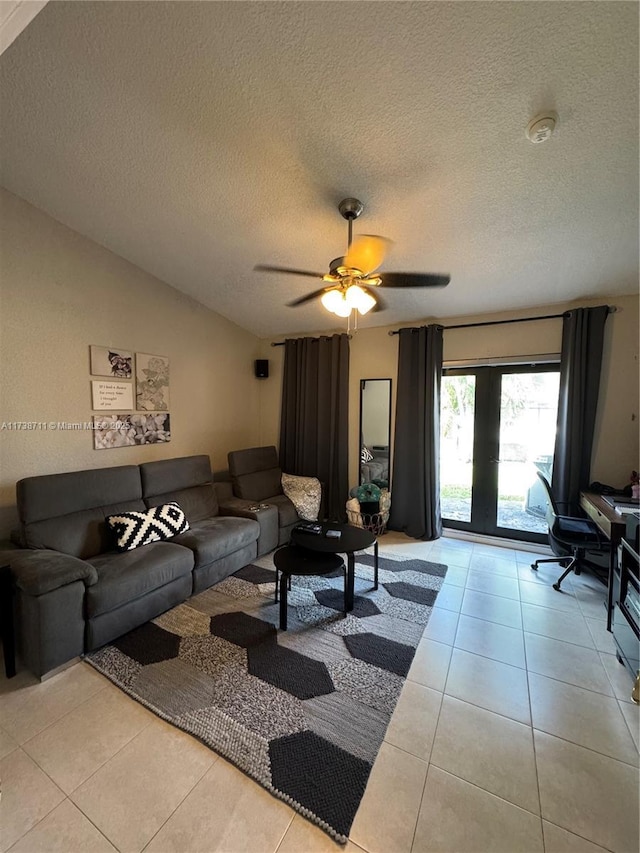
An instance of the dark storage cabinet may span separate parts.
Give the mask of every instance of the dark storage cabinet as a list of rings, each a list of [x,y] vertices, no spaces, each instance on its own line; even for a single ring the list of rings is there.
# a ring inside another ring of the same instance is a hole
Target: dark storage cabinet
[[[618,660],[626,665],[635,679],[640,671],[640,575],[638,554],[624,537],[620,543],[618,554],[618,575],[616,579],[620,589],[615,591],[613,621],[612,627]]]

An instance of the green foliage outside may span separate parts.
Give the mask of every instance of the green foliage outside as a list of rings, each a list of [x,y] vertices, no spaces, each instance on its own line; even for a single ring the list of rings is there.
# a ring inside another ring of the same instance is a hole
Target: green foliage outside
[[[440,492],[442,498],[457,499],[471,499],[471,488],[469,487],[457,485],[443,485]],[[509,501],[518,502],[524,500],[524,495],[507,495],[499,494],[499,501]]]

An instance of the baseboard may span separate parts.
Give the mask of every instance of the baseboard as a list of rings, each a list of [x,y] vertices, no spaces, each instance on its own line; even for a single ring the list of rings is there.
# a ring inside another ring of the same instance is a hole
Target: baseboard
[[[83,657],[77,656],[55,668],[49,671],[39,678],[40,683],[47,681],[51,678],[57,675],[79,662],[83,659]]]

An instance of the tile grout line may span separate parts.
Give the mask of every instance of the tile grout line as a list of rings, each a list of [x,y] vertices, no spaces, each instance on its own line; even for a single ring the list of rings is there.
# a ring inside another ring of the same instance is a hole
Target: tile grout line
[[[451,652],[447,666],[447,670],[444,678],[443,689],[441,693],[440,704],[438,709],[438,713],[433,733],[433,738],[430,746],[429,753],[426,763],[427,766],[425,774],[425,778],[419,804],[417,809],[415,823],[413,831],[409,853],[413,850],[425,792],[429,773],[429,768],[431,765],[431,757],[444,701],[444,693],[449,674],[449,671],[453,654],[453,646],[451,646]],[[458,613],[456,624],[456,631],[454,635],[454,643],[457,633],[460,613]],[[425,626],[421,640],[422,641],[428,626],[428,622]]]
[[[213,762],[204,771],[194,784],[180,800],[174,809],[172,809],[167,818],[162,822],[158,828],[143,846],[141,849],[140,853],[144,853],[153,840],[184,802],[200,783],[203,779],[222,756],[212,750],[210,750],[215,757]],[[112,844],[117,847],[117,845],[109,839]]]
[[[536,818],[542,819],[541,812],[534,812],[524,806],[494,792],[476,782],[471,781],[462,776],[460,776],[449,769],[442,767],[435,763],[429,762],[429,767],[432,766],[441,771],[492,796],[508,804],[524,811]],[[537,780],[537,767],[536,769],[536,782]],[[540,805],[539,798],[539,792],[538,795],[538,802]],[[535,748],[534,750],[534,761],[535,759]]]
[[[544,830],[544,819],[539,775],[537,751],[536,746],[533,709],[532,705],[531,692],[530,673],[528,662],[527,649],[524,635],[525,633],[523,627],[523,641],[525,660],[528,698],[529,710],[531,722],[531,738],[533,753],[536,778],[536,784],[540,814],[540,827],[543,853],[546,853],[546,844]]]
[[[601,696],[611,699],[615,699],[617,698],[614,693],[604,693],[572,682],[566,681],[560,678],[553,676],[531,669],[527,669],[527,672],[563,684],[580,689],[582,689],[595,694]],[[526,642],[525,644],[525,655],[526,653]]]
[[[623,704],[626,705],[632,704],[630,705],[637,707],[639,706],[635,703],[627,703],[620,699],[615,696],[615,700],[617,703],[628,730],[636,748],[637,753],[640,757],[640,739],[636,740],[634,736],[634,732],[632,731],[628,720],[622,709]]]
[[[496,658],[482,653],[478,651],[471,651],[465,648],[456,646],[452,646],[453,649],[475,655],[484,659],[487,660],[513,667],[522,671],[525,671],[526,667]],[[500,624],[498,623],[493,623],[489,622],[488,624]],[[510,627],[501,625],[500,627]],[[460,615],[466,615],[465,613]],[[481,621],[486,621],[484,620],[478,620]],[[524,648],[524,642],[523,645]]]
[[[79,811],[83,818],[85,818],[108,843],[117,850],[119,849],[116,846],[99,827],[95,824],[91,818],[82,811],[79,807],[70,797],[71,796],[65,794],[65,798],[52,810],[35,824],[25,833],[18,839],[14,843],[5,853],[8,853],[30,832],[34,829],[48,817],[58,808],[66,802],[68,802]]]
[[[277,853],[285,839],[287,834],[293,823],[295,819],[296,812],[292,810],[292,814],[290,820],[285,829],[280,839],[277,843],[272,853]]]
[[[609,654],[605,652],[596,651],[600,659],[601,664],[605,672],[608,681],[610,685],[613,692],[613,696],[619,701],[626,701],[619,699],[615,687],[607,669],[604,665],[604,661],[602,659],[602,654]],[[622,671],[626,671],[626,667],[619,662],[615,653],[610,656],[614,657],[617,663],[622,667]],[[631,680],[629,684],[629,691],[633,690],[633,680]],[[635,704],[632,699],[632,702],[626,704]]]
[[[545,634],[529,629],[523,628],[523,633],[558,642],[562,642],[575,647],[597,652],[599,650],[594,646],[585,646],[585,645]]]
[[[70,799],[79,808],[80,808],[76,802],[71,799],[72,795],[83,785],[96,775],[106,764],[114,758],[136,738],[146,730],[154,721],[153,717],[137,732],[117,749],[111,756],[104,761],[88,776],[68,793],[63,791],[66,797]],[[59,787],[61,787],[49,775],[45,768],[40,765],[38,761],[27,753],[26,753],[47,776]]]
[[[42,770],[26,751],[25,752],[20,745],[16,748],[21,751],[26,758],[34,763],[38,768],[56,788],[63,795],[63,799],[53,807],[30,827],[27,831],[23,833],[12,843],[11,848],[7,848],[7,853],[13,847],[33,829],[37,826],[53,812],[58,806],[62,804],[67,797],[65,793],[44,770]],[[12,750],[12,755],[17,750]]]
[[[516,723],[525,727],[532,728],[532,724],[521,722],[523,721],[507,715],[480,705],[477,705],[472,702],[465,699],[462,699],[452,694],[445,693],[442,695],[461,703],[468,705],[471,707],[487,713],[492,714],[505,720],[512,723]]]
[[[569,744],[580,748],[601,756],[612,761],[618,762],[620,764],[638,769],[638,763],[631,763],[615,757],[589,746],[573,741],[568,738],[535,726],[533,726],[533,732],[538,732],[562,741]]]
[[[449,674],[449,670],[451,665],[451,659],[453,655],[453,646],[452,652],[449,658],[446,675],[444,681],[443,689],[442,693],[432,741],[430,746],[428,759],[426,763],[427,767],[419,805],[417,810],[415,823],[411,841],[411,845],[408,853],[412,853],[415,843],[416,835],[428,779],[429,771],[431,764],[431,758],[436,737],[444,700],[446,686]],[[456,636],[458,629],[456,625]]]
[[[94,693],[81,701],[73,707],[45,725],[34,734],[22,741],[16,741],[20,747],[29,742],[58,723],[70,714],[74,712],[96,697],[108,687],[109,683],[107,682],[106,684]],[[3,730],[15,740],[15,737],[3,727]],[[82,661],[78,661],[79,664],[84,662]],[[36,685],[31,685],[35,687]]]
[[[590,844],[602,849],[606,853],[616,853],[610,849],[603,846],[578,833],[552,821],[547,818],[543,819],[548,823],[557,828],[575,836],[580,839],[585,841]],[[543,836],[544,838],[544,831]]]

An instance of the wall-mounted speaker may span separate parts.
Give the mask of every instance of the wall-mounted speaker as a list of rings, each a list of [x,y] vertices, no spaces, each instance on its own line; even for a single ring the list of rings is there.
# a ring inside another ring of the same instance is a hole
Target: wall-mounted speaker
[[[268,378],[269,374],[269,361],[266,359],[256,359],[255,362],[255,376],[258,378]]]

